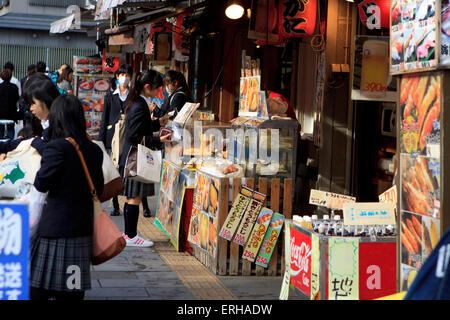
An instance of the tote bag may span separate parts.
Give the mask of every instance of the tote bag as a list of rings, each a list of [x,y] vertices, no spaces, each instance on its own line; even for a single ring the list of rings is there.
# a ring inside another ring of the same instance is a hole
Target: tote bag
[[[128,154],[125,166],[124,173],[125,178],[129,178],[136,181],[144,183],[158,183],[160,179],[162,160],[162,153],[160,150],[154,151],[141,144],[136,147],[132,146]]]
[[[102,149],[103,153],[103,159],[102,168],[104,180],[104,188],[102,193],[99,197],[100,202],[104,202],[109,200],[116,196],[121,195],[124,189],[125,189],[125,185],[116,167],[113,163],[111,159],[108,155],[104,146],[103,142],[99,141],[92,141],[95,143]]]
[[[40,167],[41,157],[37,150],[31,146],[33,139],[28,139],[21,142],[16,149],[7,153],[5,160],[0,162],[0,198],[14,198],[17,190],[20,186],[26,183],[33,185],[36,174]]]
[[[116,122],[115,126],[114,133],[111,144],[111,159],[116,168],[119,168],[119,159],[123,149],[125,134],[125,115],[121,113],[120,119]]]
[[[92,264],[97,265],[105,262],[111,259],[120,253],[126,247],[126,242],[116,225],[109,216],[103,209],[97,196],[93,182],[81,151],[77,143],[71,137],[66,139],[73,144],[76,149],[83,167],[92,195],[94,208],[94,219]]]

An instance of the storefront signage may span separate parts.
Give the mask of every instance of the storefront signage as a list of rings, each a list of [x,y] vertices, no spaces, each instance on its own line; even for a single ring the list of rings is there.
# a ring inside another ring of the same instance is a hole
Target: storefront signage
[[[384,28],[389,28],[390,24],[389,20],[390,14],[390,0],[364,0],[358,4],[359,14],[362,23],[370,30]]]
[[[343,210],[344,214],[344,224],[349,225],[392,225],[396,223],[394,209],[394,205],[391,203],[387,203],[379,202],[377,203],[350,203],[344,204]]]
[[[359,300],[370,300],[396,293],[396,242],[383,243],[361,242],[359,244]]]
[[[258,216],[262,208],[264,199],[265,199],[265,195],[255,192],[253,192],[252,199],[248,205],[245,212],[241,222],[239,226],[233,241],[234,242],[242,246],[245,246],[249,238],[251,232]]]
[[[301,38],[311,36],[314,32],[316,24],[317,0],[281,0],[279,3],[279,34],[282,38],[301,37]]]
[[[25,204],[20,204],[16,202],[2,202],[0,205],[0,300],[27,300],[29,297],[28,273],[29,257],[29,219],[28,206]]]
[[[291,281],[292,285],[309,297],[311,294],[311,264],[312,244],[311,237],[293,228],[291,230],[290,248],[291,258],[290,263],[291,277]]]
[[[328,241],[328,300],[359,300],[359,238],[350,238],[330,237]]]
[[[388,202],[394,204],[394,208],[396,208],[397,204],[397,186],[394,185],[394,186],[379,195],[379,201],[382,202]]]
[[[283,225],[285,219],[284,215],[278,213],[274,213],[263,241],[263,243],[259,251],[258,256],[255,262],[255,264],[259,265],[265,268],[267,268],[268,265],[273,252],[276,247],[277,241]]]
[[[407,1],[395,0],[391,2],[391,30],[390,34],[391,40],[391,55],[390,68],[391,74],[398,74],[435,69],[438,63],[440,52],[437,45],[439,41],[440,32],[438,31],[439,20],[435,15],[441,5],[436,6],[436,1]]]
[[[245,187],[242,187],[232,206],[232,207],[225,221],[219,234],[221,237],[229,241],[232,240],[238,227],[242,217],[247,207],[251,200],[251,196],[253,191]]]
[[[343,209],[343,205],[346,203],[352,203],[356,201],[356,198],[354,197],[323,191],[312,189],[310,195],[309,203],[313,205],[321,206],[336,210]]]
[[[271,219],[273,214],[273,211],[267,208],[262,208],[262,209],[259,215],[256,223],[254,227],[247,243],[244,249],[244,252],[242,258],[247,260],[251,262],[254,262],[266,233]]]

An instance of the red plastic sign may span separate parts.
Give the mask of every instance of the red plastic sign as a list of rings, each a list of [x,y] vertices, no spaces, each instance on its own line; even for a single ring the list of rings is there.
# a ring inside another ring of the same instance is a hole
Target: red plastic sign
[[[311,294],[311,255],[312,243],[311,238],[305,234],[298,231],[291,227],[291,241],[290,245],[291,251],[290,267],[291,277],[291,282],[295,287],[308,296],[312,295]]]

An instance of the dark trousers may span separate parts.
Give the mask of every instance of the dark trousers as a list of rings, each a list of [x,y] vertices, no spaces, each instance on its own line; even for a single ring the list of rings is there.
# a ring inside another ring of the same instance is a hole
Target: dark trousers
[[[15,138],[15,125],[13,122],[12,124],[2,125],[0,123],[0,139],[3,139],[5,136],[5,127],[6,127],[8,138],[13,139]]]
[[[59,300],[84,300],[85,292],[86,291],[55,291],[38,288],[30,287],[30,300],[41,300],[39,301],[52,299]]]

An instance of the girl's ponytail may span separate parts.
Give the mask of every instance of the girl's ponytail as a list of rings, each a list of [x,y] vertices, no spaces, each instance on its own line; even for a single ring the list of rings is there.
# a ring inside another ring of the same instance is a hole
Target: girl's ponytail
[[[128,114],[129,109],[140,95],[142,91],[144,86],[141,82],[142,72],[138,72],[133,75],[130,85],[129,92],[126,103],[125,114]]]

